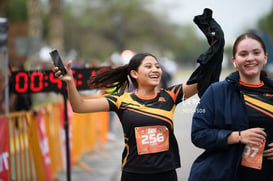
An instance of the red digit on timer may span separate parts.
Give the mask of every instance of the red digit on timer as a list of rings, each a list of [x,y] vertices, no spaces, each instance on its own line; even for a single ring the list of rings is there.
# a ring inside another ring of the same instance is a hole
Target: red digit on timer
[[[55,77],[54,78],[54,74],[52,71],[49,75],[49,78],[50,82],[57,84],[58,89],[61,89],[62,87],[62,81]]]
[[[33,72],[31,75],[30,79],[31,79],[30,87],[31,91],[36,92],[38,92],[42,90],[43,86],[43,75],[42,73],[37,71],[38,72]],[[39,79],[38,84],[38,86],[35,85],[35,78],[38,78]]]
[[[82,81],[81,80],[83,76],[80,72],[78,75],[79,81],[78,80],[78,85],[82,85]]]
[[[28,74],[25,72],[20,72],[16,75],[15,82],[16,80],[15,86],[15,90],[20,93],[26,92],[28,88]],[[20,87],[20,79],[23,79],[24,85],[23,83],[23,87]]]

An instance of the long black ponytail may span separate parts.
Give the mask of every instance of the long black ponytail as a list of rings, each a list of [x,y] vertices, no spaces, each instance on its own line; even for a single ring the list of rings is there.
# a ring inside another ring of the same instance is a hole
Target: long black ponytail
[[[146,56],[151,56],[155,58],[157,61],[157,58],[153,55],[149,53],[138,53],[133,56],[128,64],[112,69],[107,69],[97,73],[97,75],[95,76],[90,77],[89,81],[88,83],[90,88],[115,88],[113,92],[121,92],[125,91],[126,88],[129,88],[129,85],[132,83],[135,88],[139,87],[135,79],[130,75],[130,71],[133,70],[137,71],[143,60]]]

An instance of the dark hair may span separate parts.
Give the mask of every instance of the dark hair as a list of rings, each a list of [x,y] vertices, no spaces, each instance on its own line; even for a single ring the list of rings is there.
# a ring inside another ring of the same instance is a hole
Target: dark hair
[[[233,50],[232,54],[235,59],[235,55],[237,51],[238,44],[243,40],[247,38],[250,38],[255,40],[259,42],[265,54],[267,53],[265,44],[261,37],[256,34],[252,32],[249,32],[242,34],[238,37],[237,38],[234,43],[233,46]],[[267,72],[264,70],[262,70],[261,73],[262,74],[265,76],[267,76]]]
[[[262,50],[263,48],[265,55],[266,53],[266,47],[263,40],[256,34],[251,32],[246,32],[248,33],[241,34],[235,41],[233,45],[233,50],[232,54],[234,58],[237,51],[238,44],[243,40],[247,38],[249,38],[253,39],[257,41],[261,44]]]
[[[92,88],[115,88],[113,92],[118,92],[118,91],[122,92],[126,90],[125,89],[129,87],[130,81],[132,82],[134,87],[137,89],[138,85],[135,79],[130,75],[130,71],[133,70],[137,71],[143,60],[146,56],[151,56],[155,58],[157,61],[157,58],[153,55],[149,53],[138,53],[133,56],[128,64],[112,69],[108,69],[98,73],[96,74],[98,75],[90,77],[89,82],[89,86]]]

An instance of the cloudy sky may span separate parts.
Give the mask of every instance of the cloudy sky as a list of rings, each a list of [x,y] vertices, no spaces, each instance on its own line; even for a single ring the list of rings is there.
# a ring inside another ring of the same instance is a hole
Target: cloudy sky
[[[216,21],[220,24],[225,34],[226,40],[231,41],[237,36],[242,33],[246,30],[255,28],[258,19],[270,12],[271,8],[273,8],[273,0],[154,0],[157,5],[156,8],[167,13],[168,13],[170,19],[177,23],[181,24],[188,23],[193,23],[193,17],[196,15],[202,14],[204,8],[209,8],[213,10],[213,16]]]

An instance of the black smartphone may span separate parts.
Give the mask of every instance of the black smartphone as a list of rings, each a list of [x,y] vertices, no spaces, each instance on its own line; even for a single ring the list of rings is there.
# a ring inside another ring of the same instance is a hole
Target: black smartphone
[[[56,49],[54,50],[49,53],[54,63],[54,65],[58,67],[62,74],[63,75],[65,75],[67,73],[62,61],[62,60],[57,50]]]

